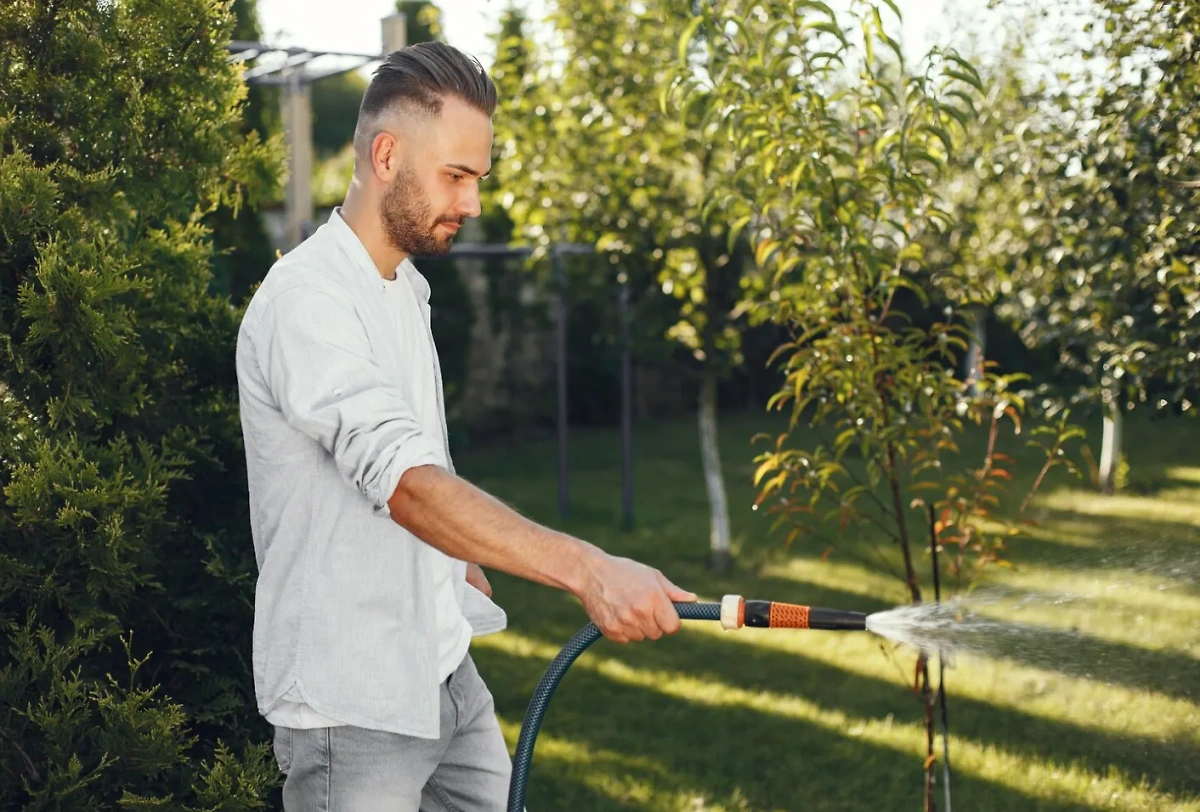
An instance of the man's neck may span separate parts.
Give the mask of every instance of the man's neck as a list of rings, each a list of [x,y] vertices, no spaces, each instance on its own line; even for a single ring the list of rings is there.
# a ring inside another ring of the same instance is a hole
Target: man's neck
[[[388,240],[379,219],[378,206],[352,188],[348,193],[341,207],[341,217],[360,240],[382,277],[389,280],[395,279],[397,267],[408,255],[393,247]]]

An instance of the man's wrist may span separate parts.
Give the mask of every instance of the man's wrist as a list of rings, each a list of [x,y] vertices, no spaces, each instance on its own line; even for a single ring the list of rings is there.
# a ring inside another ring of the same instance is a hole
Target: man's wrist
[[[590,585],[595,579],[595,573],[602,559],[606,554],[599,548],[592,544],[569,536],[564,536],[569,545],[569,554],[563,557],[564,565],[560,578],[566,591],[580,598],[590,589]]]

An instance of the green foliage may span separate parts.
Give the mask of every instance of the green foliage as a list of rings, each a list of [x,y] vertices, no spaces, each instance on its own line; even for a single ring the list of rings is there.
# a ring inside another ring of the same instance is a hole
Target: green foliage
[[[0,74],[0,247],[0,576],[0,807],[9,808],[257,809],[275,774],[266,747],[250,743],[259,733],[243,652],[249,647],[253,561],[248,538],[232,356],[238,315],[227,300],[210,295],[212,244],[205,217],[222,206],[235,213],[271,193],[280,167],[280,145],[240,126],[246,91],[225,53],[234,21],[227,2],[188,0],[178,3],[15,2],[0,8]]]
[[[434,3],[424,0],[397,0],[395,6],[396,12],[406,14],[406,43],[411,45],[423,42],[438,41],[444,41],[441,9]]]
[[[975,116],[984,85],[974,66],[951,50],[935,50],[911,69],[884,19],[891,4],[854,3],[843,24],[824,4],[792,0],[728,0],[705,7],[680,42],[675,88],[668,96],[688,116],[698,108],[708,142],[732,144],[737,170],[710,210],[749,235],[756,263],[768,273],[754,303],[758,314],[791,326],[795,336],[775,353],[787,377],[770,406],[791,408],[790,427],[759,460],[754,480],[792,542],[805,535],[854,556],[861,550],[852,540],[866,529],[880,529],[893,545],[869,547],[873,565],[901,580],[914,603],[923,600],[918,554],[933,547],[952,549],[948,566],[961,587],[976,582],[984,566],[1000,561],[1013,527],[994,521],[994,510],[1013,472],[995,444],[1002,420],[1011,419],[1020,429],[1022,375],[1000,375],[986,363],[973,390],[953,374],[959,352],[966,351],[968,332],[948,306],[943,320],[918,325],[898,304],[902,298],[929,304],[929,292],[918,276],[925,264],[924,244],[942,239],[956,224],[938,193],[938,182]],[[972,423],[988,426],[990,439],[980,465],[957,472],[945,465]],[[1043,472],[1063,461],[1061,447],[1079,433],[1065,422],[1049,432]],[[916,675],[931,731],[933,698],[923,658]],[[818,443],[795,448],[790,441],[800,423],[814,428]],[[932,802],[932,749],[926,762],[926,809]],[[899,551],[899,571],[888,559],[888,546]]]
[[[274,258],[274,250],[258,212],[254,206],[221,205],[206,216],[205,223],[211,230],[214,247],[212,287],[215,293],[228,295],[235,302],[241,302],[264,276]],[[278,88],[262,85],[248,86],[239,127],[243,133],[257,132],[263,139],[281,132]],[[234,17],[232,38],[238,40],[261,41],[263,37],[257,14],[257,0],[234,0],[231,7]],[[252,67],[256,60],[250,60],[245,67]]]
[[[543,55],[510,24],[501,34],[496,67],[501,106],[497,116],[497,192],[495,200],[513,221],[516,238],[543,250],[553,242],[593,243],[611,266],[608,273],[587,272],[570,280],[573,299],[613,302],[620,273],[630,280],[637,346],[641,358],[660,357],[664,333],[683,346],[698,366],[724,373],[740,362],[740,335],[732,326],[742,273],[751,266],[746,252],[729,248],[729,226],[715,221],[702,227],[701,211],[714,190],[727,178],[730,156],[697,139],[687,122],[661,115],[659,99],[667,76],[659,55],[672,53],[690,18],[690,5],[667,0],[644,4],[635,9],[613,0],[558,0],[547,18],[562,48]]]
[[[312,133],[315,158],[322,160],[339,153],[352,141],[359,110],[368,82],[358,71],[349,71],[321,79],[311,85]]]
[[[1155,356],[1149,368],[1165,379],[1158,406],[1171,401],[1187,410],[1186,397],[1197,397],[1200,380],[1200,257],[1197,158],[1200,154],[1200,115],[1195,106],[1195,89],[1200,80],[1200,8],[1185,0],[1156,0],[1148,5],[1119,0],[1104,0],[1104,26],[1113,30],[1108,52],[1112,66],[1094,107],[1099,128],[1094,151],[1086,151],[1084,163],[1115,177],[1111,186],[1103,190],[1124,210],[1137,209],[1140,215],[1132,220],[1129,239],[1133,246],[1132,280],[1122,280],[1121,288],[1139,305],[1135,320],[1144,316],[1155,342]],[[1135,393],[1144,398],[1144,387]]]
[[[997,314],[1016,326],[1027,345],[1053,348],[1063,399],[1131,406],[1146,400],[1187,410],[1197,390],[1196,362],[1200,348],[1200,261],[1196,247],[1196,188],[1191,184],[1200,126],[1193,108],[1200,15],[1192,3],[1163,0],[1139,4],[1117,0],[1097,4],[1087,29],[1107,32],[1089,52],[1100,80],[1090,86],[1077,77],[1061,88],[1026,76],[1023,36],[1014,40],[1007,63],[997,65],[989,107],[996,125],[970,139],[967,153],[976,163],[958,176],[981,189],[980,201],[964,210],[961,222],[972,223],[985,253],[998,260],[977,263],[974,276],[998,282]],[[1078,36],[1071,36],[1063,48],[1077,48]]]
[[[955,223],[936,191],[941,172],[973,118],[982,83],[974,67],[953,52],[934,51],[917,70],[906,71],[879,7],[859,2],[853,15],[864,44],[856,48],[834,16],[816,6],[786,1],[774,4],[728,2],[706,11],[681,47],[680,101],[705,108],[705,131],[713,141],[729,139],[739,153],[737,179],[713,210],[746,228],[755,247],[756,261],[772,274],[755,306],[759,313],[794,326],[794,338],[776,351],[787,379],[770,406],[791,408],[793,428],[802,421],[829,433],[815,449],[788,448],[786,434],[759,461],[760,502],[771,498],[782,520],[792,524],[789,543],[802,534],[843,534],[860,523],[884,524],[903,552],[905,580],[915,601],[921,594],[911,552],[923,545],[910,530],[913,487],[945,489],[935,504],[964,499],[963,486],[950,484],[940,462],[969,422],[994,424],[1023,410],[1019,375],[997,375],[989,364],[973,396],[953,372],[958,353],[966,349],[968,333],[948,306],[945,320],[918,326],[895,305],[901,295],[928,303],[928,293],[916,276],[924,264],[923,241],[935,241]],[[983,537],[983,520],[999,477],[991,451],[976,477],[988,481],[959,515],[960,546],[974,552],[977,566],[997,559],[1003,536]],[[880,481],[890,484],[888,504],[869,501]],[[861,460],[861,476],[848,463],[848,456]]]

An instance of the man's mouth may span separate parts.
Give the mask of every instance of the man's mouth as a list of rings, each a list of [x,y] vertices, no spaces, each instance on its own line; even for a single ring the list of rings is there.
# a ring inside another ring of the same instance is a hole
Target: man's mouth
[[[456,222],[452,221],[444,221],[438,224],[453,233],[455,233],[460,229],[460,224]]]

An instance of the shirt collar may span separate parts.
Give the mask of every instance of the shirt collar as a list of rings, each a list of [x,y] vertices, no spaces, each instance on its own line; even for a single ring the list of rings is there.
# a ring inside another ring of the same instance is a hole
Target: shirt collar
[[[381,278],[376,265],[358,236],[343,219],[340,205],[331,211],[328,221],[332,234],[338,244],[349,256],[360,269],[368,274],[368,278],[373,284]],[[396,268],[396,276],[404,275],[414,291],[423,302],[428,303],[430,298],[431,290],[427,280],[416,268],[411,259],[406,257]]]

